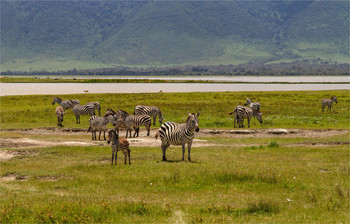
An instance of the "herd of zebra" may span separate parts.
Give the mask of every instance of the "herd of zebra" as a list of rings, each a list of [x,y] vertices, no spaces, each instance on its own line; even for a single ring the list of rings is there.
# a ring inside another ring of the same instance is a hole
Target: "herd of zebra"
[[[153,119],[153,125],[155,125],[157,116],[161,125],[155,136],[156,138],[160,137],[161,143],[161,148],[163,156],[163,161],[166,161],[166,150],[171,145],[182,145],[182,161],[184,161],[185,149],[186,143],[188,147],[188,160],[191,161],[190,153],[192,144],[194,137],[194,133],[199,131],[199,114],[189,113],[185,123],[181,124],[173,122],[167,122],[163,123],[163,116],[161,110],[156,106],[137,105],[134,110],[134,114],[130,115],[125,111],[120,109],[116,112],[110,108],[106,109],[106,113],[101,118],[101,107],[99,102],[89,102],[81,106],[79,100],[63,100],[55,96],[52,105],[57,103],[61,106],[56,107],[56,113],[58,121],[58,125],[61,127],[66,108],[66,110],[71,108],[76,118],[76,123],[80,124],[80,115],[90,115],[89,122],[89,130],[92,134],[92,140],[97,140],[97,131],[99,131],[99,141],[103,130],[104,136],[104,140],[106,140],[105,134],[108,124],[112,124],[116,129],[108,130],[108,143],[112,142],[112,165],[117,163],[117,152],[121,150],[125,157],[125,165],[128,157],[130,165],[130,153],[129,142],[125,139],[130,136],[133,128],[134,132],[133,137],[139,137],[139,129],[142,125],[146,128],[148,137],[150,134],[150,127]],[[243,122],[246,117],[249,128],[251,118],[254,117],[261,123],[263,122],[262,117],[261,106],[259,102],[253,102],[248,98],[243,106],[237,106],[229,115],[234,115],[234,127],[238,124],[239,128],[244,127]],[[325,99],[321,100],[323,112],[326,105],[331,112],[332,103],[337,101],[336,95],[330,99]],[[120,128],[126,129],[126,137],[124,138],[119,138],[119,132]],[[99,112],[99,116],[95,115],[95,110]]]

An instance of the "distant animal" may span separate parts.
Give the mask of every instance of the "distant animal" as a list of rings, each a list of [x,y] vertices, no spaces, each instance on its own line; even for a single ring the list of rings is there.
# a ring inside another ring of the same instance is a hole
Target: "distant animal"
[[[243,124],[244,117],[245,118],[247,118],[248,122],[248,129],[250,126],[250,121],[253,116],[261,123],[263,122],[262,118],[262,114],[260,111],[256,110],[253,108],[249,107],[237,106],[234,111],[229,113],[229,115],[234,114],[236,120],[237,118],[238,122],[240,128],[244,127]],[[234,122],[235,124],[235,121]]]
[[[57,103],[61,106],[64,108],[62,109],[68,109],[72,108],[72,104],[71,104],[70,100],[62,100],[62,99],[58,97],[54,97],[54,101],[53,99],[52,104],[53,106],[56,102]]]
[[[113,159],[115,163],[116,166],[117,164],[117,152],[121,150],[125,157],[124,165],[125,164],[126,166],[127,158],[128,156],[129,160],[129,165],[131,164],[130,159],[130,153],[129,142],[125,139],[123,138],[119,139],[119,137],[117,133],[113,130],[109,130],[108,133],[108,139],[107,141],[108,145],[111,141],[112,142],[111,146],[112,150],[112,163],[111,163],[113,166]]]
[[[161,148],[163,156],[162,160],[167,162],[166,153],[167,148],[171,145],[182,145],[182,161],[184,161],[184,157],[186,144],[188,145],[188,161],[191,161],[190,153],[192,144],[194,137],[195,132],[199,132],[199,122],[198,118],[200,113],[195,114],[193,113],[189,114],[186,120],[186,123],[180,124],[173,122],[166,122],[162,124],[157,133],[155,137],[157,139],[159,135],[161,142]]]
[[[108,124],[112,124],[114,126],[116,125],[116,121],[114,115],[110,115],[102,117],[101,117],[94,115],[89,118],[89,123],[90,125],[88,131],[91,131],[92,133],[92,140],[97,140],[96,137],[96,132],[99,131],[99,138],[98,138],[100,141],[101,133],[103,130],[103,134],[104,140],[106,140],[105,133],[107,129]]]
[[[328,108],[327,109],[328,112],[328,110],[331,111],[331,109],[333,102],[337,103],[337,98],[338,97],[335,96],[331,97],[331,99],[324,99],[321,101],[322,105],[322,110],[324,113],[324,109],[327,105]]]
[[[85,92],[83,93],[88,93],[90,91],[86,90],[82,90]]]
[[[76,119],[76,123],[79,124],[80,124],[80,115],[90,115],[90,118],[93,115],[95,115],[95,106],[91,104],[82,105],[78,104],[75,104],[73,108],[73,112],[75,115]]]
[[[235,111],[229,113],[229,115],[235,114],[234,115],[234,128],[236,128],[236,125],[240,125],[238,123],[238,115],[236,112],[237,107],[235,110]],[[244,107],[242,106],[236,106],[239,107]],[[243,120],[245,119],[243,118],[242,118]]]
[[[156,118],[158,115],[159,119],[159,123],[162,124],[163,122],[163,117],[161,111],[157,106],[153,106],[137,105],[134,110],[134,115],[148,115],[152,117],[153,117],[153,124],[154,126],[156,122]]]
[[[147,115],[130,115],[125,118],[125,123],[124,128],[125,126],[127,130],[126,133],[126,138],[128,137],[128,133],[130,133],[130,138],[131,136],[132,128],[133,128],[135,132],[133,136],[135,139],[135,137],[139,137],[139,127],[144,125],[147,131],[147,136],[149,136],[150,132],[151,121],[151,117]],[[118,120],[117,123],[116,127],[119,129],[120,126],[118,128]],[[119,122],[120,120],[118,118]],[[117,131],[119,132],[119,130]]]
[[[101,115],[101,107],[99,102],[89,102],[85,104],[90,104],[94,105],[96,110],[98,111],[100,117]]]
[[[260,111],[260,108],[261,106],[259,102],[252,102],[252,100],[248,98],[247,99],[244,105],[244,106],[248,106],[255,109],[256,110]]]
[[[55,113],[56,113],[57,118],[58,122],[58,126],[62,126],[63,119],[65,112],[62,106],[57,106],[56,109]]]

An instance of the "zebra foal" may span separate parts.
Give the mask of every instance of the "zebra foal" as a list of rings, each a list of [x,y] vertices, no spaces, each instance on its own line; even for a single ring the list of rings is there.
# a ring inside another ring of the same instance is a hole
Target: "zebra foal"
[[[156,122],[156,118],[158,115],[159,119],[159,123],[162,124],[163,122],[163,117],[161,111],[157,106],[153,106],[137,105],[134,110],[134,115],[148,115],[152,117],[153,117],[153,124],[154,126]]]
[[[188,145],[188,161],[191,161],[190,153],[192,144],[194,137],[195,132],[199,132],[199,126],[198,121],[199,113],[195,114],[193,113],[189,114],[186,120],[186,123],[180,124],[173,122],[166,122],[162,124],[157,133],[155,137],[157,139],[159,135],[161,142],[161,148],[163,156],[163,161],[167,161],[166,156],[166,152],[167,148],[171,145],[182,145],[182,161],[184,161],[184,157],[186,144]]]
[[[117,152],[121,150],[125,157],[124,165],[125,164],[126,166],[127,156],[129,159],[129,165],[131,164],[130,159],[130,153],[129,142],[125,139],[123,138],[119,139],[119,137],[117,133],[113,130],[109,130],[108,133],[108,139],[107,141],[108,145],[111,141],[112,142],[111,146],[112,150],[112,161],[111,165],[113,165],[113,159],[115,163],[116,166],[117,164]]]
[[[338,97],[335,96],[331,97],[331,99],[323,99],[321,102],[322,106],[322,110],[324,113],[324,109],[327,105],[328,108],[327,109],[328,112],[328,110],[331,111],[331,109],[333,102],[337,103],[337,98]]]
[[[263,122],[262,118],[262,114],[260,111],[256,110],[253,108],[249,107],[237,106],[234,111],[229,113],[229,115],[234,114],[234,128],[237,120],[240,128],[244,127],[243,124],[244,117],[245,118],[247,118],[248,122],[248,129],[250,126],[250,121],[253,116],[261,123]]]
[[[96,132],[99,131],[99,141],[100,139],[102,130],[104,135],[104,140],[106,140],[105,133],[107,129],[107,127],[109,123],[113,125],[114,126],[116,125],[116,121],[114,116],[112,115],[101,117],[94,115],[89,118],[89,122],[90,126],[88,130],[92,132],[92,140],[97,140],[96,137]]]
[[[62,106],[57,106],[55,111],[57,118],[58,122],[58,126],[62,126],[63,119],[65,112]]]

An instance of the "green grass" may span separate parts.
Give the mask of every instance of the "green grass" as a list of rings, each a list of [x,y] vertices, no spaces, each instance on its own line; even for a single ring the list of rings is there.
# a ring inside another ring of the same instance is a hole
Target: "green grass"
[[[193,148],[192,153],[193,162],[180,162],[181,155],[180,148],[169,148],[168,153],[169,162],[161,162],[160,147],[132,147],[132,165],[123,165],[121,152],[117,166],[110,166],[110,146],[99,147],[58,147],[30,149],[38,153],[36,155],[17,157],[1,163],[1,178],[13,175],[18,179],[0,182],[1,221],[5,223],[69,222],[120,223],[143,223],[152,222],[161,223],[181,221],[189,223],[254,222],[302,223],[311,222],[329,223],[334,222],[347,222],[349,218],[349,167],[348,163],[349,153],[348,146],[310,147],[265,147],[261,150],[248,150],[243,147],[213,147]],[[257,138],[254,143],[259,143]]]
[[[350,93],[346,90],[336,90],[336,91],[262,92],[187,93],[155,93],[133,94],[96,94],[60,95],[62,99],[79,99],[82,104],[88,102],[97,101],[101,103],[103,114],[106,108],[118,109],[122,109],[132,114],[135,106],[139,104],[150,105],[156,105],[161,109],[164,116],[164,121],[184,122],[188,113],[200,112],[200,128],[233,128],[233,116],[229,116],[228,113],[233,111],[235,106],[244,104],[247,97],[262,104],[263,122],[261,125],[254,117],[251,123],[251,128],[300,128],[325,129],[329,128],[334,129],[349,129],[350,107]],[[57,122],[55,112],[56,105],[52,105],[53,95],[32,95],[30,96],[4,96],[0,97],[0,104],[1,108],[0,115],[1,129],[7,129],[49,127],[57,127]],[[75,124],[75,117],[72,111],[68,110],[65,116],[63,124],[65,128],[88,128],[88,116],[82,116],[80,125]],[[325,98],[329,98],[335,94],[338,99],[338,104],[333,104],[332,112],[321,112],[321,99]]]

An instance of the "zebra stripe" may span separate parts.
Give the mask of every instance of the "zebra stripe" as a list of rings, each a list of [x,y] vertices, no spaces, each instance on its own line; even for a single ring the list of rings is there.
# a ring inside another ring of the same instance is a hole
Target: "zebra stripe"
[[[126,164],[127,157],[129,157],[129,165],[131,164],[130,159],[130,153],[129,142],[125,139],[124,138],[118,139],[119,137],[117,133],[113,130],[109,130],[111,131],[108,131],[108,139],[107,141],[108,145],[111,141],[112,142],[111,146],[112,150],[112,166],[113,164],[113,160],[115,161],[115,165],[117,165],[117,152],[121,150],[125,157],[125,159],[124,163]]]
[[[134,115],[148,115],[152,117],[153,117],[153,125],[155,125],[156,121],[156,117],[159,116],[159,123],[162,124],[163,122],[163,117],[161,111],[158,107],[154,106],[137,105],[134,110]]]
[[[131,136],[131,129],[132,127],[135,131],[133,137],[138,137],[139,135],[139,127],[144,125],[147,131],[147,136],[149,136],[151,123],[151,117],[147,115],[131,115],[125,118],[125,125],[127,129],[126,135],[126,139],[128,137],[128,133],[130,133],[130,138]],[[118,120],[120,120],[119,118]]]
[[[114,126],[117,124],[113,115],[106,116],[104,117],[100,117],[96,115],[94,115],[89,118],[89,122],[90,126],[88,130],[92,132],[92,140],[98,140],[96,139],[96,135],[97,129],[99,132],[99,141],[100,139],[101,134],[102,130],[104,134],[104,140],[106,140],[105,133],[107,129],[108,124],[110,123]]]
[[[52,104],[53,106],[56,102],[57,103],[65,109],[69,109],[72,108],[71,102],[68,100],[62,100],[62,99],[58,97],[54,97],[54,101],[53,99]]]
[[[249,105],[249,107],[254,108],[256,110],[260,111],[260,108],[261,106],[259,102],[252,102],[252,99],[251,101],[248,97],[247,100],[244,105],[245,106]]]
[[[182,145],[182,161],[184,161],[185,147],[186,143],[188,146],[188,160],[191,161],[190,153],[195,131],[197,132],[199,131],[198,122],[199,112],[197,115],[193,114],[189,114],[185,124],[180,124],[173,122],[167,122],[163,123],[159,129],[156,135],[156,139],[159,136],[162,142],[161,147],[163,155],[163,161],[166,161],[166,152],[167,148],[171,145]]]
[[[335,102],[337,103],[337,98],[338,97],[334,96],[330,99],[324,99],[321,101],[322,105],[322,110],[324,113],[324,109],[327,105],[327,108],[328,106],[327,111],[330,110],[331,112],[331,108],[334,101]]]
[[[101,115],[101,110],[100,103],[98,102],[89,102],[85,104],[90,104],[94,105],[96,110],[98,111],[100,117]]]
[[[89,116],[95,115],[95,106],[90,104],[84,105],[76,104],[73,108],[73,113],[75,114],[76,118],[76,123],[79,124],[80,124],[80,115],[91,115]]]
[[[237,106],[234,111],[229,114],[235,114],[234,117],[235,115],[234,128],[235,126],[236,120],[237,118],[238,122],[240,128],[243,127],[243,122],[244,118],[247,118],[248,122],[248,129],[250,126],[250,121],[253,116],[261,123],[263,122],[262,118],[262,114],[260,111],[256,110],[253,108],[249,107]]]

